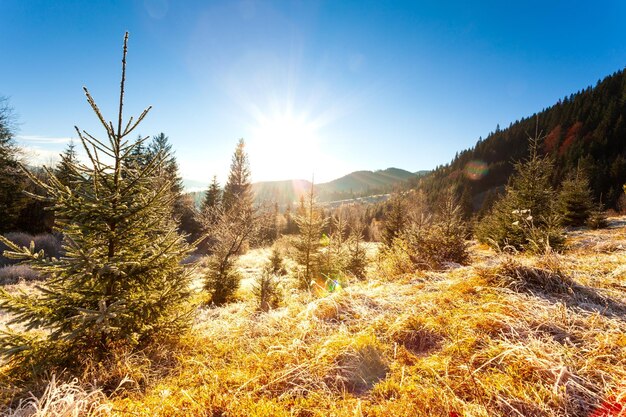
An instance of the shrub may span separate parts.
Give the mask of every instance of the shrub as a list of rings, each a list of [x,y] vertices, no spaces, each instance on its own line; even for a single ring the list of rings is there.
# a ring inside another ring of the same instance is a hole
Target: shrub
[[[336,366],[335,385],[342,391],[347,391],[356,394],[360,394],[368,391],[378,382],[384,379],[389,371],[389,366],[377,342],[365,336],[359,336],[351,345],[336,357],[335,362]]]
[[[448,198],[442,205],[439,211],[434,215],[427,215],[423,214],[420,218],[412,222],[401,238],[406,244],[404,246],[413,265],[419,269],[440,269],[450,262],[465,264],[469,257],[467,249],[467,229],[463,220],[460,206],[454,202],[453,198]]]
[[[236,292],[239,287],[241,279],[241,275],[234,265],[234,259],[231,257],[226,257],[220,253],[216,253],[211,256],[208,263],[208,271],[205,276],[204,287],[210,295],[210,302],[215,305],[222,305],[233,300]]]
[[[268,267],[271,273],[275,275],[283,275],[287,273],[284,263],[283,257],[281,253],[277,248],[273,248],[268,263],[269,263]]]
[[[37,417],[86,416],[93,417],[110,415],[113,410],[110,404],[107,404],[107,397],[99,388],[92,391],[87,391],[81,387],[77,379],[65,383],[57,382],[53,375],[45,390],[41,396],[37,397],[32,394],[30,398],[21,401],[14,409],[2,410],[2,415],[9,417]]]
[[[41,275],[30,267],[26,265],[8,265],[0,268],[0,285],[8,285],[17,283],[21,280],[30,281],[39,280],[41,279]]]
[[[282,296],[279,286],[279,282],[278,278],[272,270],[273,268],[271,262],[262,269],[262,273],[257,276],[253,285],[252,291],[259,303],[259,310],[265,312],[277,307],[280,303]]]

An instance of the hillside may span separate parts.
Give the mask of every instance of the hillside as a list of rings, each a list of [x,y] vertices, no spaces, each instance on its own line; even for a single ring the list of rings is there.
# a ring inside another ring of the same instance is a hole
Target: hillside
[[[569,232],[569,252],[564,255],[500,255],[475,244],[472,248],[473,262],[467,266],[452,265],[448,271],[395,275],[382,263],[371,270],[369,281],[347,283],[342,289],[329,292],[321,286],[315,294],[291,293],[280,308],[260,314],[245,284],[239,295],[241,301],[219,308],[200,308],[193,328],[176,347],[166,344],[124,357],[111,366],[85,372],[86,381],[51,380],[45,395],[40,388],[32,400],[4,413],[9,416],[25,415],[20,411],[54,410],[55,415],[212,416],[470,416],[617,416],[626,406],[626,320],[625,218],[612,218],[609,230]],[[270,252],[261,248],[243,257],[238,267],[248,277],[253,276]],[[119,384],[125,388],[110,393]],[[4,402],[11,391],[4,390]]]
[[[410,179],[424,175],[425,171],[414,173],[397,168],[388,168],[384,170],[370,171],[365,170],[353,172],[332,181],[315,185],[317,195],[320,202],[327,202],[367,196],[390,192],[396,187],[406,183]],[[269,199],[284,204],[295,201],[304,193],[310,189],[310,182],[303,180],[290,180],[292,181],[263,182],[252,184],[258,199]]]
[[[396,187],[405,185],[410,180],[416,180],[420,177],[426,175],[429,171],[420,171],[413,173],[397,168],[388,168],[384,170],[370,171],[365,170],[353,172],[337,179],[325,183],[315,184],[316,193],[320,202],[328,202],[375,195],[390,192]],[[268,201],[277,202],[282,206],[292,203],[297,202],[300,196],[310,190],[311,182],[306,180],[286,180],[282,181],[266,181],[253,183],[252,185],[257,201]],[[195,191],[190,193],[198,205],[202,200],[204,191]]]
[[[564,177],[578,167],[588,175],[596,197],[611,207],[615,207],[622,192],[622,186],[626,181],[626,74],[622,70],[597,82],[596,87],[589,87],[567,97],[550,107],[528,117],[512,123],[505,129],[498,128],[484,139],[479,139],[475,146],[458,154],[453,161],[436,169],[421,182],[421,187],[433,196],[451,186],[458,187],[460,195],[473,200],[474,209],[478,209],[487,193],[501,188],[506,184],[513,169],[513,162],[525,158],[528,154],[529,135],[534,135],[537,127],[542,137],[540,152],[551,156],[555,161],[554,184],[559,184]]]

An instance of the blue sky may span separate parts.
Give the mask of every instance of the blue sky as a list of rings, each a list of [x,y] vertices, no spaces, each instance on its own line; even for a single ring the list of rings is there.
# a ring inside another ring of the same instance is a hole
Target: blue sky
[[[550,105],[626,65],[626,1],[425,2],[377,1],[174,1],[170,0],[86,1],[0,0],[0,56],[0,95],[8,96],[19,119],[18,143],[45,160],[62,150],[77,125],[95,134],[102,134],[80,88],[87,85],[107,118],[114,118],[124,30],[130,32],[127,78],[126,115],[137,114],[148,105],[155,107],[139,129],[144,136],[165,132],[174,145],[183,177],[207,182],[216,173],[223,181],[238,137],[247,140],[254,180],[272,180],[315,177],[320,182],[360,169],[382,169],[393,166],[417,172],[449,161],[457,151],[472,146],[479,137]]]

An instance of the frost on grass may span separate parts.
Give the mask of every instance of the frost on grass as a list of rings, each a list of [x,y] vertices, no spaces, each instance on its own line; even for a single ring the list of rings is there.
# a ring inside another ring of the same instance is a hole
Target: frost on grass
[[[79,384],[77,379],[64,383],[58,383],[53,375],[43,394],[39,397],[35,396],[31,394],[30,398],[20,401],[16,407],[4,410],[1,414],[10,417],[86,417],[109,416],[112,410],[112,404],[108,403],[106,397],[101,390],[97,389],[92,391],[87,391]]]

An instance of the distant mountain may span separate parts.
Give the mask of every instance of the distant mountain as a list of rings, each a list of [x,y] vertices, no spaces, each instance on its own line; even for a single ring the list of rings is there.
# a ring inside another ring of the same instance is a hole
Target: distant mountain
[[[205,191],[208,187],[209,183],[204,181],[200,181],[187,179],[183,179],[183,187],[186,192],[192,192]]]
[[[440,191],[455,188],[467,207],[472,203],[474,211],[479,209],[484,201],[492,201],[495,194],[503,189],[513,171],[513,163],[529,156],[529,137],[538,129],[542,138],[539,153],[550,156],[554,162],[553,184],[557,186],[569,174],[579,169],[589,177],[591,186],[596,197],[609,207],[616,207],[624,193],[622,187],[626,181],[626,72],[619,71],[597,82],[596,87],[590,87],[568,96],[540,112],[512,123],[505,130],[498,127],[484,139],[479,139],[475,146],[459,153],[450,163],[439,167],[420,181],[420,187],[433,199]]]
[[[384,170],[372,171],[357,171],[326,183],[315,184],[315,189],[319,202],[327,202],[374,195],[390,192],[395,187],[406,183],[412,179],[416,179],[427,171],[421,171],[414,173],[396,168],[389,168]],[[310,189],[311,183],[305,180],[289,180],[285,181],[261,182],[253,184],[253,188],[259,201],[275,201],[282,205],[296,201]]]
[[[285,205],[291,202],[297,201],[301,196],[310,190],[311,182],[304,180],[285,180],[283,181],[269,181],[253,183],[252,186],[257,201],[268,201],[277,202],[281,205]]]
[[[326,183],[315,184],[315,192],[320,202],[328,202],[387,193],[399,186],[407,186],[410,181],[415,181],[430,171],[419,171],[415,173],[397,168],[389,168],[384,170],[372,171],[357,171]],[[253,183],[252,185],[257,201],[268,201],[277,202],[282,206],[298,201],[301,195],[305,194],[310,190],[311,182],[306,180],[287,180],[283,181],[268,181]],[[207,185],[196,181],[185,181],[185,187],[195,200],[198,205],[201,200]],[[190,190],[189,185],[197,187]]]

